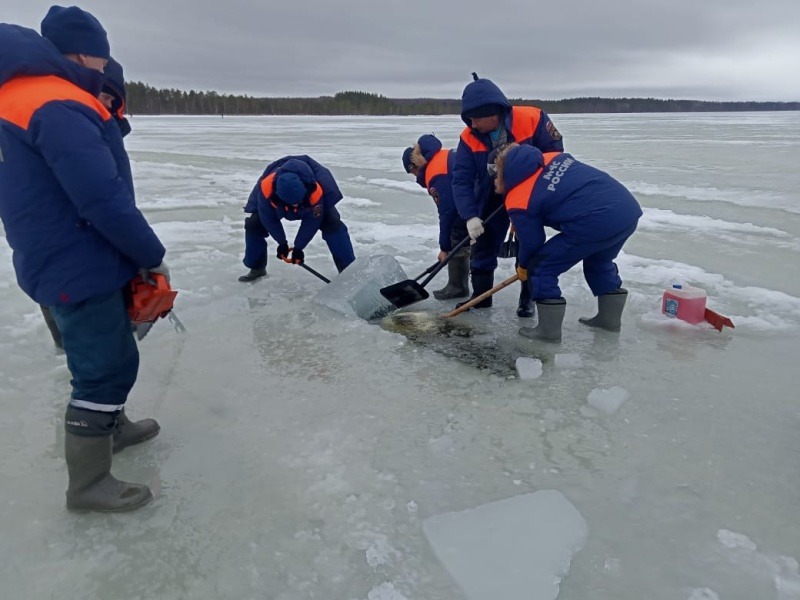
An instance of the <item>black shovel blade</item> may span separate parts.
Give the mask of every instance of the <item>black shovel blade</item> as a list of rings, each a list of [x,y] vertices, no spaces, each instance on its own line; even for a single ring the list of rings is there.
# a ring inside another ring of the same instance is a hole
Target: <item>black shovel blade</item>
[[[429,298],[429,293],[416,281],[409,279],[380,289],[381,295],[398,308],[402,308],[409,305]]]

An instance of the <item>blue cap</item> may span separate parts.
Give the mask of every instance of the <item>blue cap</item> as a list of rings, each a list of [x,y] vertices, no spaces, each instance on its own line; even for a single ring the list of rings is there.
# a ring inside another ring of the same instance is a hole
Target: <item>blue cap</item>
[[[80,54],[107,59],[111,56],[107,33],[98,20],[90,13],[76,6],[64,7],[55,5],[50,7],[49,11],[41,23],[41,35],[46,38],[63,54]]]
[[[411,159],[411,155],[413,151],[413,147],[409,147],[404,150],[402,157],[403,165],[404,169],[407,173],[411,173],[412,169],[414,165]]]
[[[280,200],[287,204],[298,204],[305,198],[308,193],[308,189],[299,176],[292,172],[284,172],[277,177],[275,190]]]

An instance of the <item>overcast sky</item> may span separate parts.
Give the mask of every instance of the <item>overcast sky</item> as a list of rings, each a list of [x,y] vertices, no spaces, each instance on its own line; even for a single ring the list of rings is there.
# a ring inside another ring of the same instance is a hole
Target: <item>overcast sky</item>
[[[716,100],[761,100],[800,101],[800,0],[573,0],[569,2],[540,2],[527,0],[86,0],[78,5],[95,14],[109,32],[112,53],[125,67],[127,80],[142,81],[155,86],[268,96],[319,96],[346,90],[370,91],[392,97],[459,97],[473,70],[494,81],[511,98],[559,99],[580,96],[622,96]],[[37,29],[52,1],[0,0],[0,20]]]

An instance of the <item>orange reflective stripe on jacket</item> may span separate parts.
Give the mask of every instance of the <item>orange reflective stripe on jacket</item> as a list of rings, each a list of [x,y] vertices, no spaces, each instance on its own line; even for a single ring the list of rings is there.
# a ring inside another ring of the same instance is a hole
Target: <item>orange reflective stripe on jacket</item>
[[[432,179],[437,176],[444,174],[446,175],[448,171],[448,158],[450,150],[448,149],[445,149],[438,151],[427,165],[425,173],[425,185],[429,190]]]
[[[16,77],[0,87],[0,118],[14,124],[23,129],[27,130],[34,113],[40,108],[51,101],[73,101],[84,105],[96,111],[101,117],[105,121],[111,118],[111,114],[98,99],[69,81],[56,76],[30,76]]]
[[[263,197],[270,201],[271,206],[278,208],[276,203],[271,199],[274,189],[274,184],[276,173],[272,173],[263,179],[260,186]],[[315,189],[311,194],[309,198],[309,204],[313,207],[321,201],[323,194],[323,190],[320,184],[316,183]],[[289,205],[284,205],[284,210],[288,212],[290,209]],[[294,207],[293,212],[297,212],[298,207]]]
[[[514,142],[520,143],[533,137],[538,127],[541,117],[541,109],[529,106],[513,106],[511,112],[511,117],[512,123],[511,132]],[[461,139],[473,152],[488,152],[487,146],[480,140],[475,135],[470,127],[466,127],[462,132]]]
[[[544,165],[538,169],[533,175],[516,186],[506,195],[505,200],[506,210],[525,210],[528,208],[533,189],[544,168],[562,152],[548,152],[543,154],[544,160]]]

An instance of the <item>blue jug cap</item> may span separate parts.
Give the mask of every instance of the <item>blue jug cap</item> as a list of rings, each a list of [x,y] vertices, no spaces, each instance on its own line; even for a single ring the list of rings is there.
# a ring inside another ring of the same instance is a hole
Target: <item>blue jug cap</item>
[[[673,284],[673,286],[672,287],[676,289],[682,289],[682,285],[680,284]]]

